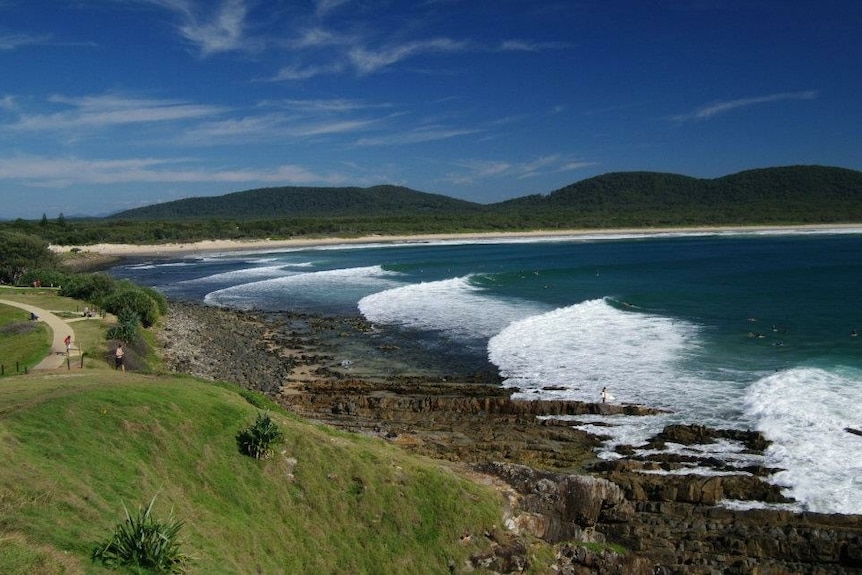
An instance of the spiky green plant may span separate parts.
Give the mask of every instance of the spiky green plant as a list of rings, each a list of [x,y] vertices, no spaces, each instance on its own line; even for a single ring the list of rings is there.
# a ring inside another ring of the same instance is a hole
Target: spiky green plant
[[[117,525],[112,536],[107,542],[96,547],[92,553],[92,559],[113,568],[125,566],[140,567],[160,573],[183,573],[190,558],[181,552],[178,533],[184,523],[174,520],[172,513],[167,521],[159,521],[152,517],[152,510],[155,500],[155,495],[146,508],[140,507],[135,515],[130,514],[127,508],[123,505],[126,517],[125,521]]]
[[[268,412],[263,413],[259,412],[255,421],[251,426],[239,431],[236,438],[239,449],[243,454],[248,455],[257,459],[265,459],[271,456],[273,446],[284,441],[284,437],[281,431],[277,425],[270,417]]]

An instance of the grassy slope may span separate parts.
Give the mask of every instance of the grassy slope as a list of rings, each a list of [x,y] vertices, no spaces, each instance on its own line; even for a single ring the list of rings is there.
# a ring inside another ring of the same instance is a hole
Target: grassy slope
[[[501,499],[495,491],[461,477],[440,463],[416,458],[378,439],[350,435],[303,421],[276,409],[271,414],[287,437],[280,453],[263,463],[238,454],[235,433],[251,424],[259,410],[246,400],[247,392],[190,378],[114,372],[106,362],[93,360],[83,369],[13,376],[0,379],[0,495],[0,574],[75,574],[108,572],[88,559],[93,546],[106,540],[124,516],[123,505],[133,511],[156,495],[156,519],[176,518],[186,523],[181,531],[184,552],[194,557],[190,573],[447,573],[450,559],[460,565],[474,549],[461,541],[462,534],[480,532],[501,522]],[[73,309],[81,303],[48,294],[36,304],[54,310]],[[104,347],[104,324],[89,322],[85,338],[92,348]]]
[[[263,463],[238,454],[235,433],[250,424],[258,411],[236,391],[189,378],[160,377],[102,371],[5,378],[0,385],[0,455],[5,464],[0,471],[0,573],[99,573],[103,570],[87,560],[93,545],[105,539],[123,516],[123,503],[132,511],[157,495],[155,514],[164,520],[172,513],[183,522],[183,550],[195,557],[191,573],[442,573],[453,558],[459,565],[471,550],[460,542],[461,533],[482,531],[500,521],[500,500],[495,492],[468,481],[436,463],[415,458],[379,440],[346,434],[304,422],[280,412],[270,412],[287,436],[282,452]]]

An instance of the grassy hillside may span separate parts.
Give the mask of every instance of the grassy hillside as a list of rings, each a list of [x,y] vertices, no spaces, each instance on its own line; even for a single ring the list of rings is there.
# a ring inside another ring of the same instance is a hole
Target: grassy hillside
[[[0,515],[0,574],[98,574],[110,571],[89,559],[93,548],[106,542],[125,517],[124,505],[133,514],[155,498],[154,513],[159,521],[180,520],[182,552],[193,559],[187,572],[204,574],[311,573],[446,573],[451,562],[461,566],[486,538],[463,539],[464,534],[481,534],[501,523],[503,503],[498,492],[464,477],[447,464],[414,457],[380,439],[347,434],[291,416],[262,395],[230,384],[215,384],[186,377],[140,373],[137,366],[125,373],[114,371],[105,358],[108,318],[73,322],[77,342],[88,352],[83,366],[0,377]],[[33,330],[4,329],[27,322],[23,311],[0,304],[0,362],[17,355],[39,360],[28,348],[47,350],[52,334],[41,323]],[[239,453],[236,434],[250,426],[265,408],[286,437],[271,458],[260,461]],[[6,289],[1,297],[26,302],[70,319],[79,317],[84,302],[57,295],[54,289]],[[148,330],[144,340],[154,340]]]
[[[280,412],[271,412],[287,438],[281,452],[263,462],[239,454],[235,440],[236,431],[248,426],[259,412],[236,390],[186,378],[158,377],[100,370],[6,378],[0,385],[0,454],[5,463],[0,470],[0,573],[106,573],[87,558],[95,545],[105,540],[123,517],[123,503],[132,511],[157,497],[153,513],[166,520],[172,515],[185,523],[180,533],[184,552],[194,557],[191,573],[446,573],[450,559],[461,565],[472,550],[460,541],[463,532],[480,532],[502,520],[497,493],[464,479],[437,464],[411,457],[379,440],[345,434],[304,422]]]

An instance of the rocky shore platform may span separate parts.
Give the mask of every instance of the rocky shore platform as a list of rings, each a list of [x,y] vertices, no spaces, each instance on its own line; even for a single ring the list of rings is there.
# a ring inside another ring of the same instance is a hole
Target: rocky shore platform
[[[618,448],[620,459],[599,460],[594,453],[603,438],[578,429],[571,420],[580,415],[625,413],[634,416],[656,413],[647,406],[560,401],[513,400],[490,369],[458,374],[411,368],[408,356],[386,342],[360,317],[323,317],[292,313],[241,312],[174,301],[161,334],[166,368],[208,379],[229,381],[266,393],[290,410],[310,420],[377,437],[416,453],[457,464],[478,479],[497,486],[507,495],[509,506],[505,531],[470,535],[488,538],[488,553],[473,558],[473,567],[500,573],[519,573],[527,567],[529,538],[539,538],[555,546],[557,559],[547,572],[565,574],[862,574],[862,516],[800,512],[767,478],[776,471],[758,466],[738,470],[712,458],[674,455],[661,449],[665,444],[704,445],[721,439],[738,442],[751,453],[763,453],[769,443],[758,432],[715,429],[694,425],[668,427],[650,441],[653,455],[639,456],[632,446]],[[742,503],[743,511],[722,505],[727,499]],[[683,473],[693,465],[714,473]],[[350,361],[343,357],[362,358],[370,361]]]

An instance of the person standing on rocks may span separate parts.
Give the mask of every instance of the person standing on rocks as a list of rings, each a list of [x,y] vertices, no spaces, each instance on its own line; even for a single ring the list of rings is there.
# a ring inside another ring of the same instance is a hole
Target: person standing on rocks
[[[608,392],[606,387],[603,387],[601,392],[600,394],[602,403],[606,403],[611,401],[615,398]]]

